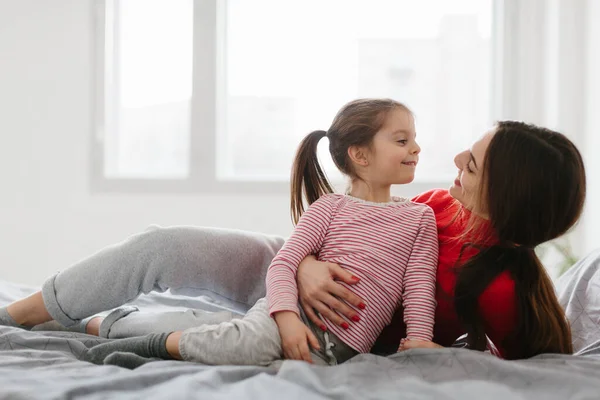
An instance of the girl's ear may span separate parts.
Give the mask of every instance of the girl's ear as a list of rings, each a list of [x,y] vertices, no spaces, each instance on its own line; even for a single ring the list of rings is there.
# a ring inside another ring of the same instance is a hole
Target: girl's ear
[[[348,149],[348,155],[353,163],[357,165],[365,167],[369,165],[367,154],[368,154],[367,149],[357,146],[350,146]]]

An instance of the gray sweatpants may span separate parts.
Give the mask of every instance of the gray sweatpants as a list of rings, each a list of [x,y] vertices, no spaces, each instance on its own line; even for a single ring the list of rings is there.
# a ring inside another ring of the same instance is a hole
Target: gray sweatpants
[[[266,298],[262,298],[248,312],[243,318],[233,318],[229,321],[214,325],[202,325],[185,330],[182,335],[179,347],[180,353],[185,360],[214,365],[269,365],[283,358],[281,340],[277,326],[273,318],[269,315]],[[346,361],[358,353],[348,346],[334,335],[320,330],[302,313],[303,322],[310,328],[319,341],[320,349],[310,351],[313,363],[323,365],[335,365]]]
[[[58,273],[43,284],[42,293],[44,301],[50,315],[64,326],[71,326],[92,315],[118,307],[137,298],[141,294],[147,294],[153,291],[162,292],[171,289],[172,293],[193,296],[207,295],[215,299],[224,307],[244,313],[261,298],[265,296],[265,278],[268,266],[284,242],[284,238],[248,232],[213,228],[185,227],[172,227],[168,228],[152,227],[121,242],[103,249],[97,253]]]
[[[182,227],[161,228],[153,227],[144,232],[135,235],[120,243],[108,247],[50,278],[42,286],[42,294],[47,310],[54,319],[65,326],[72,326],[97,313],[119,307],[143,294],[154,291],[163,292],[169,289],[174,293],[192,296],[209,295],[224,307],[247,314],[243,319],[229,311],[212,313],[201,310],[147,314],[139,312],[133,307],[118,308],[106,317],[100,329],[101,336],[114,338],[183,330],[180,350],[184,358],[209,364],[264,364],[281,357],[281,347],[276,325],[267,313],[264,301],[258,301],[265,296],[265,276],[269,264],[284,242],[283,238],[250,232],[214,228]],[[322,348],[335,346],[338,361],[345,360],[350,350],[335,338],[326,338],[316,329],[319,339],[324,341]],[[252,352],[260,347],[265,354]],[[327,363],[333,361],[329,353]]]

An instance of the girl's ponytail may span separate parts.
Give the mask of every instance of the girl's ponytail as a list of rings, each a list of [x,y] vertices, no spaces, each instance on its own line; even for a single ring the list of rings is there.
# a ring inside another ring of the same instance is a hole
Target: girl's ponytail
[[[317,147],[320,140],[328,134],[322,130],[316,130],[307,135],[301,143],[297,151],[292,168],[291,181],[291,213],[294,224],[297,224],[305,209],[303,195],[308,205],[319,199],[323,194],[333,193],[332,187],[318,161],[317,152]]]

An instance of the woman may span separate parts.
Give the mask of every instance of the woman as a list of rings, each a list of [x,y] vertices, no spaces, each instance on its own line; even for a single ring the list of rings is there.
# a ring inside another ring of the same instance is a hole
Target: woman
[[[530,357],[544,352],[572,353],[570,331],[562,309],[558,303],[550,280],[532,249],[539,244],[563,234],[577,221],[581,213],[585,196],[585,173],[581,157],[574,145],[563,136],[553,132],[516,122],[500,122],[496,128],[474,144],[471,149],[456,156],[455,161],[460,173],[449,191],[432,191],[416,197],[414,201],[423,202],[432,207],[437,219],[440,253],[437,275],[437,306],[434,339],[439,345],[450,346],[462,333],[467,333],[470,348],[485,350],[488,336],[504,357],[512,359]],[[303,265],[297,276],[301,286],[300,297],[305,309],[315,309],[328,318],[337,318],[326,305],[333,302],[322,293],[331,291],[342,294],[327,278],[324,265],[312,260]],[[392,351],[403,332],[402,319],[398,318],[381,336],[376,350],[386,353]],[[405,347],[431,347],[436,345],[407,343]],[[317,273],[308,270],[318,270],[322,276],[316,278]]]
[[[455,156],[458,176],[451,189],[426,192],[413,200],[430,205],[436,215],[440,245],[440,256],[437,274],[438,286],[434,341],[446,347],[466,332],[471,349],[485,350],[488,336],[505,358],[516,359],[543,353],[572,353],[572,346],[569,326],[558,303],[550,280],[533,250],[537,245],[566,233],[580,217],[585,197],[585,171],[579,151],[564,135],[518,122],[501,122],[469,149]],[[29,327],[53,319],[66,326],[76,324],[90,315],[119,306],[143,293],[173,289],[196,294],[209,291],[230,307],[242,310],[264,295],[264,276],[271,259],[283,243],[282,239],[252,233],[195,228],[155,229],[108,248],[49,279],[40,292],[0,310],[0,323]],[[310,319],[317,324],[318,318],[313,309],[336,324],[350,323],[361,300],[347,291],[348,285],[359,284],[337,266],[320,263],[309,257],[301,264],[297,275],[300,300]],[[133,309],[117,309],[100,324],[100,318],[87,325],[88,331],[108,337],[121,337],[185,329],[198,324],[195,312],[179,313],[171,318],[144,316]],[[404,332],[401,324],[391,324],[373,349],[385,353],[395,351]],[[428,346],[432,343],[409,343],[405,347]],[[94,281],[95,290],[90,290],[89,281]],[[395,321],[402,321],[400,309]],[[231,317],[215,314],[214,319]],[[334,283],[332,277],[344,281]],[[345,316],[345,321],[334,310]]]

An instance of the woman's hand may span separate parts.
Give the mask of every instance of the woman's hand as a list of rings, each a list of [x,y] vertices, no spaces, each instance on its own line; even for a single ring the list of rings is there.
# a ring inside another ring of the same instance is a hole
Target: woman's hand
[[[443,346],[442,346],[430,341],[418,340],[402,340],[400,346],[398,349],[399,353],[401,351],[417,348],[443,348]]]
[[[349,321],[359,322],[358,313],[347,304],[350,304],[360,309],[364,309],[366,305],[363,300],[335,281],[339,280],[351,285],[359,283],[359,279],[343,269],[337,264],[319,261],[313,256],[308,256],[300,263],[297,273],[297,279],[300,302],[308,318],[323,330],[326,330],[326,326],[317,314],[315,310],[324,318],[345,329],[349,328],[348,322],[339,315],[345,316]]]
[[[281,338],[284,357],[287,359],[304,361],[312,363],[309,346],[316,350],[320,348],[318,340],[311,330],[306,326],[294,312],[288,311],[282,311],[275,314],[274,318],[277,324]]]

